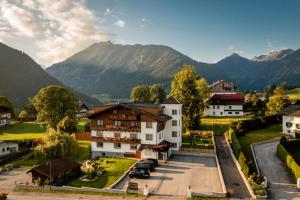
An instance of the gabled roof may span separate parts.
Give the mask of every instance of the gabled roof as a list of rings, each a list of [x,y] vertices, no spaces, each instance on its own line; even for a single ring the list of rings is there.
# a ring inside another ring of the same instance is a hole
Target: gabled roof
[[[290,105],[290,106],[282,110],[284,111],[280,112],[284,115],[293,116],[300,116],[300,105]]]
[[[175,97],[171,96],[167,97],[162,103],[163,104],[181,104]]]
[[[243,94],[235,93],[230,93],[226,94],[215,94],[210,97],[209,101],[211,105],[242,105],[244,101],[244,96]]]

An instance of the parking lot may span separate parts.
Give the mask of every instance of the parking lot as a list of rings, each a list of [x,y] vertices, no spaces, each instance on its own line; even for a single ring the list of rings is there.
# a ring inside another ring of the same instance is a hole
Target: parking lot
[[[222,192],[222,187],[216,164],[216,159],[213,157],[187,156],[173,155],[168,162],[157,167],[155,171],[151,173],[151,177],[148,179],[133,179],[130,181],[138,183],[139,190],[143,190],[144,187],[147,183],[150,194],[167,195],[186,195],[187,190],[188,186],[191,186],[193,192],[202,193],[202,194]],[[130,178],[127,176],[119,183],[113,188],[117,189],[122,189],[126,188]]]

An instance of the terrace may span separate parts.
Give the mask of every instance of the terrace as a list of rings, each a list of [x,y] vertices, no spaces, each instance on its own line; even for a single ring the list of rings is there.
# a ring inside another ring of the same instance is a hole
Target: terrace
[[[124,137],[120,138],[122,137],[102,137],[92,136],[91,139],[92,141],[97,142],[104,142],[117,143],[121,143],[136,144],[140,144],[141,142],[141,140],[140,139],[136,139]]]

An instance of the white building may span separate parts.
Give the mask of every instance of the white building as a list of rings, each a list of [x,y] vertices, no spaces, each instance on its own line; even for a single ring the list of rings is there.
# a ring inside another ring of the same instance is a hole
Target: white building
[[[297,132],[298,133],[300,134],[300,105],[292,105],[287,108],[283,110],[282,115],[283,113],[282,120],[282,132],[285,134],[291,135],[291,136],[295,137]]]
[[[6,156],[7,155],[18,151],[18,144],[16,142],[8,141],[0,141],[0,157]]]
[[[212,94],[208,101],[208,106],[205,110],[204,114],[207,116],[211,116],[226,117],[242,116],[244,115],[243,106],[244,101],[244,97],[242,94],[236,93],[231,93],[221,94],[215,93],[217,94]]]
[[[91,135],[92,157],[103,156],[114,156],[144,158],[148,158],[165,159],[172,154],[172,150],[179,150],[182,142],[182,105],[173,97],[168,97],[161,105],[134,103],[120,103],[94,107],[93,113],[88,116],[91,120]]]
[[[6,126],[10,124],[11,116],[11,110],[6,108],[7,107],[1,107],[0,105],[0,127]]]

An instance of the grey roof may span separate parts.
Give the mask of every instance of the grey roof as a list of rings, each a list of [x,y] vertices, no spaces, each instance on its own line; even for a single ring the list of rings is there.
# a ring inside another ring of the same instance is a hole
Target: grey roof
[[[290,105],[290,106],[284,109],[283,110],[281,113],[283,115],[296,116],[300,116],[300,105]]]
[[[162,103],[163,104],[181,104],[174,96],[170,96],[166,98]]]

